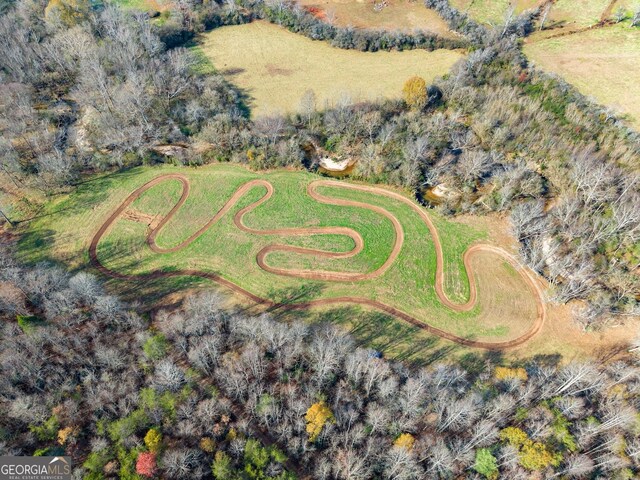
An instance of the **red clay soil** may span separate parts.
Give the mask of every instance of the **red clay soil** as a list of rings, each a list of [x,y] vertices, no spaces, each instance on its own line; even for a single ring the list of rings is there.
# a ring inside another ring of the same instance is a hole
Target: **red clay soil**
[[[426,211],[404,196],[392,191],[376,187],[349,184],[335,181],[319,180],[309,184],[307,191],[310,196],[320,203],[369,209],[388,218],[394,227],[395,239],[391,254],[381,267],[369,273],[353,273],[274,268],[266,263],[267,254],[278,251],[294,252],[328,258],[347,258],[358,254],[364,247],[364,241],[359,233],[349,228],[341,227],[289,228],[265,230],[256,230],[244,225],[243,216],[266,202],[273,194],[273,186],[265,180],[252,180],[241,186],[215,215],[202,227],[180,244],[170,248],[160,248],[155,240],[159,232],[181,207],[189,197],[190,185],[188,179],[181,174],[170,174],[157,177],[131,193],[109,217],[94,236],[89,247],[89,254],[92,265],[105,275],[116,279],[143,280],[181,276],[194,276],[214,281],[260,304],[285,310],[298,310],[316,306],[348,303],[372,307],[403,320],[430,333],[465,346],[494,350],[500,350],[518,346],[528,341],[540,330],[546,317],[546,310],[541,289],[531,273],[512,256],[501,248],[483,244],[473,245],[464,252],[463,261],[469,281],[470,293],[468,301],[463,304],[456,303],[449,299],[444,291],[443,251],[437,230]],[[297,303],[278,304],[254,294],[214,273],[191,269],[166,272],[157,270],[148,274],[136,275],[121,274],[106,267],[98,259],[97,248],[100,241],[114,223],[140,195],[153,186],[170,179],[177,180],[182,184],[182,195],[175,205],[149,234],[146,241],[150,248],[157,253],[175,252],[189,245],[220,219],[251,189],[257,186],[265,187],[266,193],[260,199],[237,212],[234,218],[234,224],[243,231],[258,235],[297,235],[336,234],[348,236],[354,240],[355,246],[351,251],[342,253],[331,252],[287,245],[268,245],[258,252],[256,261],[263,270],[279,275],[327,281],[354,281],[372,279],[382,275],[393,263],[401,251],[404,240],[404,232],[401,224],[391,213],[381,207],[350,200],[329,198],[315,191],[317,186],[332,186],[382,195],[401,202],[413,209],[427,225],[434,242],[436,257],[435,291],[441,302],[453,311],[460,312],[472,310],[477,300],[477,288],[471,259],[479,252],[490,252],[500,256],[516,269],[530,289],[536,303],[537,316],[530,329],[518,338],[502,342],[478,341],[458,336],[430,325],[396,308],[378,301],[359,297],[340,297]]]
[[[303,8],[317,18],[317,19],[324,20],[326,19],[326,12],[322,9],[320,7],[312,6],[304,6]]]

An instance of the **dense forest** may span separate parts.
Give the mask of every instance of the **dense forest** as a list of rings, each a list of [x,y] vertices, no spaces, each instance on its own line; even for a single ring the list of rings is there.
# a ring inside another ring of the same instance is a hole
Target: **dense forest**
[[[75,463],[74,478],[269,479],[343,479],[558,478],[631,479],[640,472],[640,369],[624,361],[602,366],[586,361],[558,365],[552,358],[533,359],[507,368],[490,355],[467,361],[464,365],[434,364],[419,370],[381,358],[378,352],[358,347],[351,338],[333,326],[278,322],[276,313],[253,316],[223,308],[223,299],[209,291],[186,298],[180,307],[143,314],[108,293],[95,277],[83,272],[72,275],[53,265],[22,266],[12,260],[10,243],[3,245],[0,285],[1,346],[0,451],[3,455],[71,455]]]

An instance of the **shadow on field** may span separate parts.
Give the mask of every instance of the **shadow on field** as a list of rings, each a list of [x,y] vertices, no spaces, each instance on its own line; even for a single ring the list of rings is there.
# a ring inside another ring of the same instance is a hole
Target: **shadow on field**
[[[425,366],[442,360],[449,355],[457,351],[461,347],[426,333],[417,327],[407,324],[388,315],[373,311],[366,311],[356,307],[346,306],[332,309],[316,314],[312,320],[314,322],[326,322],[344,326],[354,338],[360,347],[369,347],[382,352],[388,359],[408,362],[417,367]]]
[[[279,307],[287,305],[308,302],[319,297],[326,287],[321,283],[317,282],[311,282],[295,287],[290,287],[279,289],[270,289],[266,296],[278,305],[268,310],[272,312],[278,310]]]
[[[53,216],[70,212],[87,210],[108,198],[110,189],[135,174],[131,168],[119,171],[105,174],[78,181],[73,185],[76,187],[72,194],[51,208],[42,209],[41,212],[29,218],[21,220],[19,223],[25,223],[45,217]],[[53,196],[52,198],[69,194],[65,192]]]
[[[168,295],[178,292],[185,292],[197,288],[218,289],[219,287],[211,281],[199,277],[185,276],[175,276],[177,277],[132,280],[112,279],[107,281],[109,287],[109,291],[115,291],[127,302],[140,304],[143,312],[149,312],[153,310],[166,299]],[[140,303],[143,298],[144,302]]]
[[[19,236],[17,244],[21,259],[25,262],[30,263],[35,263],[43,261],[52,261],[54,260],[47,255],[43,255],[43,252],[50,251],[49,247],[53,244],[55,233],[52,229],[42,229],[30,230],[25,232]]]

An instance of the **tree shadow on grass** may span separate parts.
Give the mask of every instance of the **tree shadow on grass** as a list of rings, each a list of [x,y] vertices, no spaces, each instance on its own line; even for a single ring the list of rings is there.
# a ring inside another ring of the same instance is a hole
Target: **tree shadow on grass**
[[[22,219],[16,223],[23,224],[27,224],[32,221],[37,220],[42,218],[82,211],[86,210],[106,200],[109,196],[112,188],[120,184],[125,180],[137,174],[132,168],[109,173],[97,175],[88,179],[79,181],[74,184],[75,189],[70,193],[68,192],[58,193],[51,196],[49,200],[54,200],[62,196],[68,196],[56,205],[38,209],[38,213],[28,218]]]
[[[487,364],[495,365],[502,365],[504,362],[504,353],[501,351],[485,351],[481,352],[475,351],[466,353],[460,357],[459,362],[462,368],[469,373],[472,378],[475,378],[482,373],[486,371]]]
[[[151,279],[142,277],[136,280],[120,279],[110,279],[107,283],[109,290],[117,293],[127,302],[140,304],[143,312],[148,312],[153,310],[169,295],[178,292],[192,290],[198,288],[216,289],[221,288],[213,282],[200,277],[181,275],[181,276],[158,278]]]
[[[273,312],[278,310],[284,306],[308,302],[317,298],[321,295],[325,288],[325,285],[320,282],[310,282],[294,287],[289,287],[278,289],[270,289],[268,292],[267,297],[278,305],[268,310]]]
[[[459,346],[429,334],[421,329],[385,314],[373,311],[366,311],[354,306],[346,306],[317,313],[312,320],[314,322],[326,322],[344,326],[354,338],[358,346],[372,348],[380,351],[391,360],[407,362],[416,367],[421,367],[441,361],[458,351]]]

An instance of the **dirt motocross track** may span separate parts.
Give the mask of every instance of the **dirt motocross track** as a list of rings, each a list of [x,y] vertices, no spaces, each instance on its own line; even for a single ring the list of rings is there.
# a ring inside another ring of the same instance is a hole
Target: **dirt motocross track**
[[[95,268],[111,278],[131,280],[143,280],[181,276],[192,276],[207,279],[223,285],[261,305],[286,310],[297,310],[315,306],[349,303],[372,307],[403,320],[430,333],[465,346],[494,350],[500,350],[518,346],[528,341],[541,329],[546,317],[546,310],[541,289],[532,274],[512,256],[501,248],[483,244],[473,245],[464,252],[463,260],[469,281],[470,289],[469,300],[463,304],[455,303],[449,299],[444,291],[443,252],[437,229],[424,209],[402,195],[382,188],[325,180],[314,181],[308,185],[307,194],[317,201],[326,204],[363,208],[376,212],[390,220],[395,231],[394,245],[388,259],[376,270],[366,273],[359,273],[282,269],[269,266],[266,261],[268,254],[276,251],[293,252],[328,258],[347,258],[358,254],[364,247],[364,240],[357,231],[344,227],[292,228],[265,230],[255,230],[245,225],[242,219],[245,215],[270,199],[274,191],[273,186],[265,180],[252,180],[241,186],[224,205],[208,222],[180,244],[167,249],[159,247],[155,240],[158,234],[187,200],[190,190],[189,180],[181,174],[167,174],[155,178],[134,191],[123,202],[108,218],[93,237],[89,249],[90,261]],[[348,236],[354,240],[355,246],[351,251],[338,253],[293,246],[269,244],[257,253],[256,260],[260,268],[273,274],[327,281],[353,281],[373,279],[383,274],[393,263],[400,253],[404,240],[404,231],[399,220],[384,208],[356,201],[330,198],[317,192],[315,187],[326,186],[350,189],[385,196],[401,202],[418,214],[428,227],[435,246],[436,258],[435,291],[440,301],[449,308],[458,312],[471,310],[477,302],[477,288],[471,260],[478,252],[489,252],[500,256],[516,270],[528,286],[535,299],[537,315],[530,329],[518,338],[501,342],[478,341],[458,336],[430,325],[396,308],[378,301],[360,297],[341,297],[315,300],[292,304],[279,304],[256,295],[214,273],[190,269],[166,272],[158,270],[148,274],[138,275],[123,274],[109,269],[100,262],[97,253],[98,243],[115,222],[137,198],[150,188],[166,180],[178,180],[182,186],[182,195],[173,207],[148,234],[146,242],[153,251],[159,253],[174,252],[188,246],[219,220],[253,187],[264,187],[267,191],[260,199],[237,212],[233,220],[237,228],[250,234],[265,235],[303,236],[319,234],[335,234]]]

